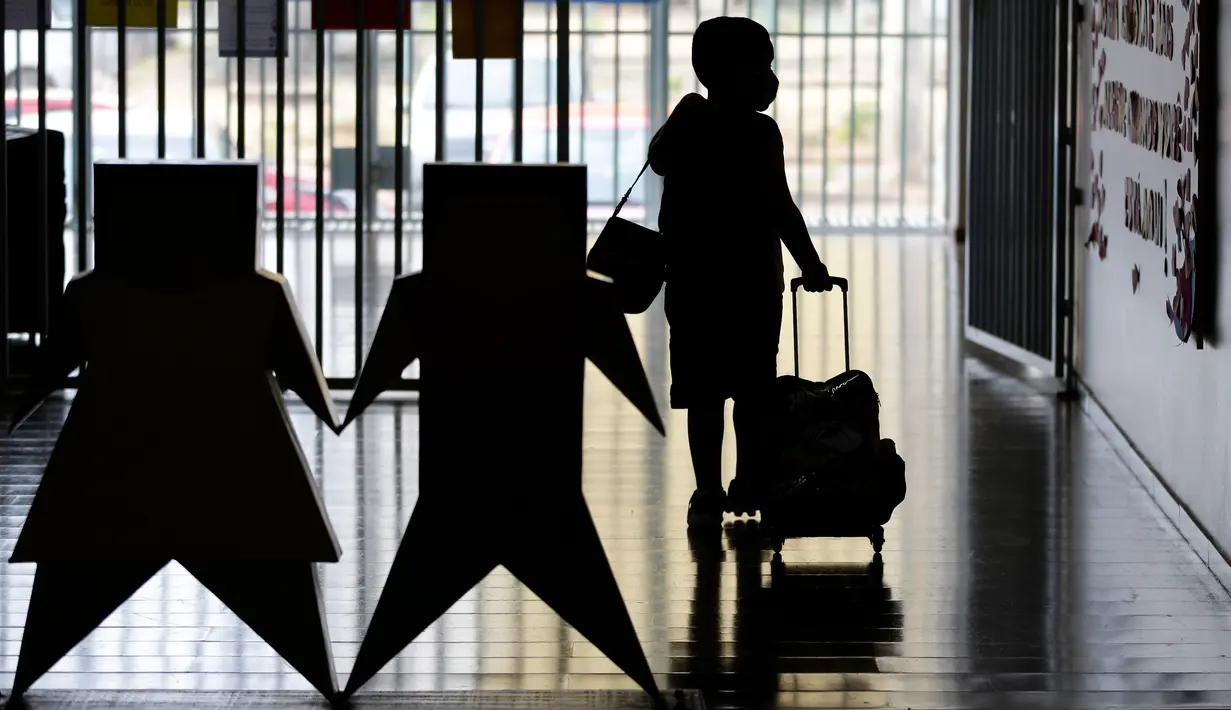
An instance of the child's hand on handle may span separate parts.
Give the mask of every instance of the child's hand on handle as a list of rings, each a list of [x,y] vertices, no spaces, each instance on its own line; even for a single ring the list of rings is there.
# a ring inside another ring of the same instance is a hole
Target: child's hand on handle
[[[804,271],[802,275],[803,280],[802,285],[805,290],[809,292],[826,292],[832,290],[833,284],[829,273],[826,266],[821,262],[817,266]]]

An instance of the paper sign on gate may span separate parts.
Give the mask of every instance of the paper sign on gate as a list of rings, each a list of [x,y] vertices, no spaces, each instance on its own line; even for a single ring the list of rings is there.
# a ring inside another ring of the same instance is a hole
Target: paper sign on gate
[[[287,0],[245,0],[244,5],[245,24],[244,29],[244,54],[246,58],[277,57],[278,30],[278,4]],[[224,57],[238,57],[238,0],[219,0],[219,56]],[[287,56],[288,43],[283,42],[283,57]]]
[[[397,0],[365,0],[362,22],[364,28],[374,30],[397,30]],[[324,9],[324,30],[355,30],[358,26],[358,14],[355,0],[327,0]],[[403,4],[403,29],[409,29],[411,14],[411,0],[400,0]],[[312,0],[312,29],[318,29],[317,13],[319,0]]]
[[[125,27],[154,28],[158,27],[158,0],[125,0]],[[118,0],[86,0],[86,25],[96,27],[118,27]],[[165,7],[165,27],[173,28],[178,26],[178,0],[162,0]]]
[[[37,0],[5,0],[5,30],[34,30],[38,28],[37,7]],[[52,13],[50,0],[46,0],[45,26],[50,27],[52,17]]]
[[[481,2],[483,19],[483,55],[485,59],[516,59],[517,47],[517,14],[522,10],[519,0],[451,0],[453,33],[452,50],[454,59],[477,59],[478,12]]]

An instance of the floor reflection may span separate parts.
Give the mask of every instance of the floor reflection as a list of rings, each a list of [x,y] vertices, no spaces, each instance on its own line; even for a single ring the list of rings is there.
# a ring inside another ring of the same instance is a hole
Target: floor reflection
[[[1231,598],[1154,507],[1149,497],[1086,418],[963,355],[957,273],[948,241],[934,238],[835,237],[817,240],[830,269],[851,279],[852,360],[874,377],[883,402],[882,429],[906,459],[909,493],[887,528],[881,567],[865,539],[789,540],[780,568],[753,526],[733,527],[708,539],[689,539],[684,514],[693,487],[682,415],[670,412],[667,439],[660,438],[594,368],[587,368],[583,458],[586,497],[652,668],[667,688],[702,688],[711,708],[907,708],[1231,707]],[[183,570],[173,565],[153,579],[35,687],[45,689],[306,690],[306,684]],[[321,569],[339,674],[345,680],[417,496],[418,409],[412,400],[379,403],[339,438],[323,428],[299,404],[290,407],[294,426],[321,482],[325,502],[343,547],[342,562]],[[468,594],[374,679],[371,691],[624,690],[635,687],[611,663],[506,572],[499,569]],[[12,549],[68,403],[48,405],[11,438],[0,439],[0,554]],[[800,298],[802,375],[818,379],[839,371],[842,362],[840,300],[811,295]],[[0,564],[0,689],[12,682],[34,568]],[[668,388],[666,325],[659,308],[628,320],[659,399]],[[475,446],[483,445],[483,430],[518,412],[519,381],[508,372],[508,387],[475,409]],[[288,248],[287,265],[301,305],[312,299],[314,256]],[[335,311],[326,333],[342,333],[354,285],[325,274]],[[391,270],[365,307],[365,318],[377,319]],[[346,361],[355,343],[332,342],[326,360]],[[789,323],[783,324],[782,372],[791,368]],[[728,436],[726,476],[732,475],[733,439]],[[441,539],[440,555],[465,554]],[[303,309],[310,333],[315,314]]]
[[[727,527],[723,535],[690,535],[689,544],[697,575],[690,615],[690,639],[673,654],[672,682],[701,690],[709,707],[791,707],[792,688],[800,678],[828,678],[824,691],[841,706],[864,706],[870,686],[860,677],[879,672],[878,658],[897,656],[902,639],[903,605],[885,584],[882,556],[870,554],[867,563],[825,564],[766,563],[771,545],[754,524],[739,522]],[[735,576],[734,616],[730,623],[734,636],[733,643],[723,644],[721,582],[728,551]]]
[[[965,527],[969,555],[967,560],[966,641],[970,650],[972,683],[976,688],[997,689],[995,676],[1005,672],[1039,674],[1037,685],[1047,680],[1053,658],[1048,642],[1051,619],[1058,612],[1051,567],[1063,564],[1052,544],[1061,513],[1051,506],[1056,486],[1054,427],[1057,406],[1042,396],[1023,399],[1018,385],[973,364],[967,373],[969,445],[966,485]],[[1005,659],[1018,660],[1009,667]]]

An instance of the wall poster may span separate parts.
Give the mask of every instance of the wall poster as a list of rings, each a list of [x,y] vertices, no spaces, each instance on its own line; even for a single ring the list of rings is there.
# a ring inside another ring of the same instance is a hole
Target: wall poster
[[[1199,219],[1199,137],[1201,26],[1198,22],[1202,0],[1093,0],[1090,21],[1093,49],[1090,155],[1090,230],[1085,240],[1089,259],[1097,260],[1091,268],[1113,270],[1124,275],[1111,281],[1122,285],[1122,299],[1134,299],[1128,308],[1141,311],[1144,323],[1156,322],[1172,331],[1179,342],[1201,347],[1209,314],[1211,289],[1197,287],[1209,274],[1205,266],[1212,263],[1205,243],[1215,235]]]

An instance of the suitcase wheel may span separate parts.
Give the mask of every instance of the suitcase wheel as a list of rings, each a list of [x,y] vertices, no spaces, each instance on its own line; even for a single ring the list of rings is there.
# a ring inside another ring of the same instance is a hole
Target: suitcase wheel
[[[870,539],[875,553],[882,553],[883,545],[885,540],[883,527],[877,525]]]
[[[785,574],[785,565],[781,554],[776,552],[771,559],[771,579],[777,580]]]

